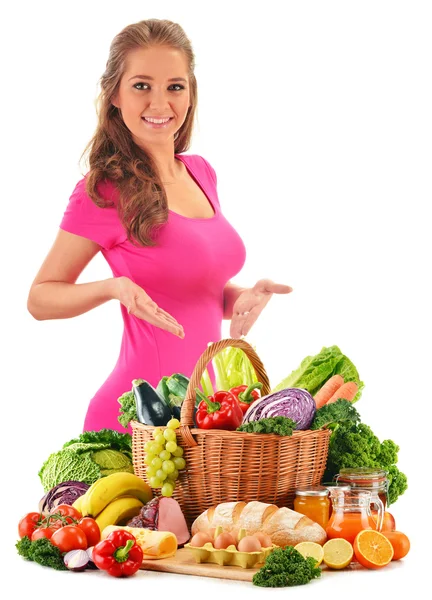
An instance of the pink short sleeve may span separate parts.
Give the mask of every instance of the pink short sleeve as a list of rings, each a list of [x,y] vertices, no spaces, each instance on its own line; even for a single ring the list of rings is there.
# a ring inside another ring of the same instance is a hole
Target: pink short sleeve
[[[86,191],[86,180],[84,176],[76,185],[70,197],[60,225],[61,230],[84,237],[93,241],[102,247],[103,249],[108,250],[127,238],[126,232],[123,227],[119,218],[116,205],[105,208],[98,207],[89,196]],[[105,200],[115,200],[115,188],[111,182],[102,182],[98,188],[100,193]]]
[[[217,185],[217,178],[216,173],[214,169],[206,159],[203,159],[205,158],[201,156],[201,160],[202,159],[213,182],[216,187]]]

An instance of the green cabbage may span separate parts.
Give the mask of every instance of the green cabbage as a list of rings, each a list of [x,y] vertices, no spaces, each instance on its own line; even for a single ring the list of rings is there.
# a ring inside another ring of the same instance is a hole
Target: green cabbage
[[[274,392],[287,388],[297,388],[306,389],[313,397],[331,376],[337,374],[341,375],[345,382],[354,381],[358,386],[358,391],[353,401],[356,402],[360,397],[365,384],[360,379],[356,368],[349,358],[345,356],[337,346],[323,347],[321,352],[314,356],[307,356],[301,363],[298,369],[294,371],[271,391]]]
[[[45,492],[49,490],[60,483],[71,480],[83,482],[90,485],[100,478],[109,474],[120,471],[133,472],[131,440],[130,434],[122,434],[113,430],[104,429],[97,432],[85,432],[75,439],[64,444],[62,450],[51,454],[42,466],[38,474],[40,478]]]

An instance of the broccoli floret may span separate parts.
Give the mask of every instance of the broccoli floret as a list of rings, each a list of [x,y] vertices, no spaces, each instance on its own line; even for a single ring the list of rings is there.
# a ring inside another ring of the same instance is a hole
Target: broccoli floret
[[[335,429],[340,424],[344,422],[351,422],[356,423],[360,422],[360,415],[352,403],[344,399],[338,399],[337,401],[323,406],[317,410],[310,428],[313,430],[321,429],[325,426],[331,429]]]
[[[399,471],[395,465],[399,448],[392,440],[385,440],[382,444],[372,431],[370,427],[362,423],[357,424],[346,422],[340,424],[332,433],[330,438],[327,463],[323,481],[331,481],[341,468],[350,468],[367,467],[384,469],[388,471],[389,485],[388,496],[389,504],[393,504],[396,500],[407,488],[407,477]]]
[[[121,425],[127,429],[130,421],[134,420],[137,421],[138,419],[136,409],[136,403],[135,396],[133,391],[128,391],[118,398],[118,401],[121,406],[119,415],[118,420]]]
[[[291,436],[296,426],[295,422],[289,418],[280,416],[274,417],[264,418],[244,424],[238,427],[237,431],[253,433],[271,433],[283,436]]]
[[[277,548],[268,556],[263,567],[253,576],[253,584],[258,586],[267,587],[281,587],[307,584],[313,579],[321,576],[321,571],[319,567],[316,567],[316,560],[311,557],[305,558],[292,546],[287,546],[284,548]]]
[[[31,542],[27,535],[17,542],[16,547],[19,554],[30,561],[34,561],[43,566],[47,566],[59,570],[67,570],[61,553],[58,547],[54,546],[48,538],[41,538]]]

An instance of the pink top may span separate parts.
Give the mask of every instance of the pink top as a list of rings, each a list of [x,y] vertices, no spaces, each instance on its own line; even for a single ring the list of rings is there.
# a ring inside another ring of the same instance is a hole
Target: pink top
[[[100,245],[102,253],[111,268],[114,277],[127,276],[138,285],[162,308],[172,315],[184,327],[185,335],[183,340],[128,313],[126,308],[120,304],[124,327],[119,357],[113,369],[103,384],[90,401],[83,430],[96,430],[107,428],[125,431],[118,421],[120,404],[116,401],[126,391],[131,390],[133,379],[141,378],[156,386],[162,377],[178,372],[190,377],[197,360],[209,343],[220,340],[223,315],[223,291],[227,282],[241,270],[246,258],[245,247],[239,235],[223,216],[218,199],[216,173],[209,163],[200,155],[176,155],[207,197],[215,212],[213,218],[188,218],[170,210],[168,221],[158,234],[156,247],[136,247],[129,242],[115,207],[103,208],[96,206],[85,191],[85,177],[78,182],[70,198],[60,226],[65,231],[88,238]],[[115,201],[116,189],[112,182],[106,181],[99,188],[102,197]]]

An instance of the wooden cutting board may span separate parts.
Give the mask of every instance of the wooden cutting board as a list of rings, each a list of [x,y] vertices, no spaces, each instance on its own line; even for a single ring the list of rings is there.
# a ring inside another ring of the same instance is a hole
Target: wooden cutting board
[[[211,563],[197,563],[192,554],[188,549],[182,548],[177,551],[176,555],[170,558],[151,560],[144,560],[140,569],[180,574],[193,575],[204,577],[212,577],[224,579],[241,580],[251,582],[253,576],[259,569],[262,565],[256,568],[245,569],[235,566],[222,566]]]

